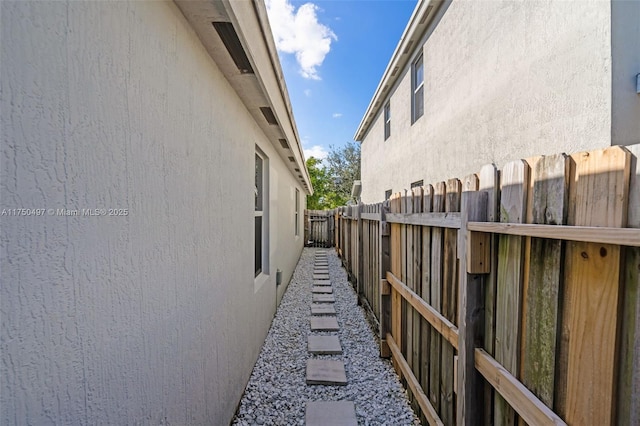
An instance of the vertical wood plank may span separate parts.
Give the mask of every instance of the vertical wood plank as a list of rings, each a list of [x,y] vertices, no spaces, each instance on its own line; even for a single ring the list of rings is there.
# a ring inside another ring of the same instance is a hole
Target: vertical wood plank
[[[413,241],[413,271],[412,275],[413,279],[413,290],[420,295],[422,287],[421,282],[421,227],[419,226],[414,226],[412,239]],[[417,378],[421,378],[420,348],[421,326],[421,315],[413,308],[413,314],[412,353],[411,355],[414,374]],[[412,188],[413,202],[413,213],[422,213],[422,200],[423,196],[422,187]]]
[[[442,311],[443,315],[453,323],[458,325],[458,282],[457,229],[444,228],[443,276]],[[454,348],[447,342],[443,340],[442,347],[441,388],[441,418],[445,424],[455,424],[455,398],[453,378],[454,363]],[[449,179],[446,184],[445,212],[460,212],[460,199],[462,187],[461,182],[457,179]]]
[[[498,235],[491,235],[491,242],[490,256],[491,262],[491,271],[485,280],[484,305],[485,320],[484,321],[484,348],[490,355],[494,356],[495,330],[495,299],[497,280],[497,265]],[[479,174],[479,190],[487,193],[487,221],[491,222],[495,222],[499,220],[499,172],[497,168],[494,164],[489,164],[482,167]],[[484,415],[483,424],[489,425],[493,424],[493,417],[494,397],[495,391],[489,383],[485,382],[484,387]]]
[[[392,241],[391,258],[391,270],[394,275],[401,276],[402,266],[402,237],[401,239],[402,228],[400,224],[394,223],[391,226],[391,237]],[[391,299],[392,305],[391,311],[392,321],[392,335],[398,346],[401,347],[402,337],[402,321],[401,298],[396,291],[392,289]],[[396,213],[401,213],[402,196],[399,192],[392,197],[391,208],[391,212]],[[395,359],[393,362],[397,373],[400,375],[400,368]]]
[[[567,246],[563,316],[562,344],[566,346],[567,364],[560,366],[567,378],[559,384],[567,387],[558,390],[560,399],[566,398],[565,402],[559,405],[568,424],[612,424],[614,420],[614,406],[616,342],[618,319],[621,250],[619,246],[592,243],[570,242]],[[571,177],[570,194],[571,204],[568,220],[569,225],[621,227],[626,226],[631,153],[621,147],[612,147],[606,149],[575,154],[571,156],[575,164],[575,175]]]
[[[470,221],[486,221],[488,196],[487,192],[479,192],[465,191],[462,195],[460,253],[460,262],[462,266],[460,272],[460,313],[458,354],[457,401],[456,407],[457,413],[457,424],[464,425],[476,425],[484,416],[483,379],[475,367],[475,348],[482,346],[484,325],[482,312],[483,298],[482,289],[485,276],[477,274],[468,274],[465,267],[467,252],[467,237],[466,224]]]
[[[503,235],[499,237],[499,250],[496,303],[496,324],[495,359],[516,377],[519,375],[520,333],[522,297],[523,257],[523,237]],[[529,168],[526,162],[522,160],[517,160],[506,164],[503,170],[501,181],[500,221],[504,223],[523,223],[524,219],[529,181]],[[516,420],[515,412],[501,396],[495,395],[495,425],[514,425]]]
[[[412,353],[413,355],[414,309],[408,302],[404,301],[403,305],[404,311],[404,320],[406,325],[404,338],[405,346],[405,358],[410,369],[415,373]],[[405,276],[403,281],[411,290],[415,290],[413,275],[413,260],[414,256],[413,237],[413,225],[406,225],[405,228]],[[413,213],[413,194],[412,190],[405,191],[406,196],[405,209],[404,213],[409,214]],[[412,402],[412,406],[416,407],[416,403],[411,391],[408,390],[409,395]]]
[[[383,286],[387,271],[391,270],[391,258],[390,254],[391,246],[391,236],[390,227],[386,220],[386,215],[390,210],[390,201],[386,200],[382,205],[380,210],[379,243],[379,283],[380,317],[380,356],[386,358],[390,358],[390,349],[386,340],[387,333],[393,333],[391,327],[391,296],[383,294],[381,287]]]
[[[443,228],[432,228],[432,235],[431,258],[431,304],[438,312],[442,312],[442,280],[443,258]],[[443,339],[435,329],[431,329],[430,348],[430,390],[429,395],[431,403],[435,410],[440,413],[440,391],[441,349]],[[446,185],[443,181],[435,184],[433,200],[433,212],[443,212],[445,207]]]
[[[559,324],[559,298],[562,275],[561,268],[563,253],[563,242],[559,240],[549,240],[533,238],[531,242],[529,269],[525,290],[526,309],[524,309],[522,364],[522,382],[550,408],[553,408],[556,356],[556,342]],[[561,225],[566,223],[568,195],[569,163],[565,154],[541,157],[533,166],[531,179],[533,183],[530,199],[532,204],[528,207],[532,217],[527,222],[536,224]]]
[[[427,303],[431,304],[431,227],[422,227],[422,283],[421,296]],[[420,381],[425,394],[429,395],[430,383],[429,385],[430,367],[430,346],[431,336],[434,331],[428,322],[424,318],[421,321],[421,353],[420,357],[421,371]],[[434,189],[430,184],[423,187],[423,202],[422,204],[423,212],[432,212],[433,195]]]
[[[640,425],[640,247],[627,247],[623,263],[624,285],[623,306],[621,330],[621,343],[619,360],[620,370],[618,377],[618,385],[617,424]],[[630,180],[628,218],[627,226],[633,228],[640,228],[640,160],[640,144],[626,147],[632,154]]]

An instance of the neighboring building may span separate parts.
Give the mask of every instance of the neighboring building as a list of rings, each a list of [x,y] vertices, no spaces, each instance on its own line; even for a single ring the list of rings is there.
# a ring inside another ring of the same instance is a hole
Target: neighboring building
[[[640,96],[637,92],[637,76],[640,72],[640,1],[474,1],[458,0],[442,1],[419,1],[354,137],[362,143],[362,202],[369,203],[383,200],[387,191],[397,192],[420,180],[430,183],[479,172],[481,166],[493,162],[501,168],[506,162],[536,155],[587,150],[613,145],[629,145],[640,142]]]
[[[303,248],[303,211],[311,186],[263,2],[197,1],[66,2],[0,1],[1,136],[1,302],[0,424],[171,424],[175,425],[228,424],[238,404],[278,304]],[[282,285],[276,287],[277,270],[282,271]]]

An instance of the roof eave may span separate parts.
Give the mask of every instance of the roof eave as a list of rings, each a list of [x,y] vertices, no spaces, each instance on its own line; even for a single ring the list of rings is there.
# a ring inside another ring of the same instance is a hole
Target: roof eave
[[[395,84],[402,71],[412,56],[435,14],[439,5],[441,4],[443,0],[419,0],[399,41],[378,85],[354,136],[354,140],[362,142],[369,129],[383,104],[383,101]]]

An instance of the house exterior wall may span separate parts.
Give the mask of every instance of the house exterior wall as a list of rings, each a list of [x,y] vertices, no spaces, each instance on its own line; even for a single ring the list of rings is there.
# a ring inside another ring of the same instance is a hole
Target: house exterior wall
[[[391,137],[384,142],[382,105],[390,98],[383,99],[375,120],[362,140],[362,201],[366,203],[382,201],[385,190],[398,191],[409,187],[410,183],[422,179],[427,183],[463,176],[479,171],[482,165],[492,162],[500,166],[513,159],[564,151],[573,152],[611,145],[612,114],[611,4],[606,1],[573,2],[559,1],[538,1],[532,2],[455,0],[442,5],[435,19],[436,25],[428,31],[411,54],[414,59],[422,49],[424,56],[424,115],[411,126],[411,80],[410,63],[402,69],[391,93]]]
[[[0,175],[1,209],[45,209],[39,217],[1,216],[1,305],[0,424],[229,424],[267,332],[276,307],[303,247],[303,236],[294,237],[295,188],[299,189],[303,209],[305,194],[173,2],[4,2],[0,2],[0,42],[2,164]],[[254,280],[254,153],[257,144],[269,158],[270,214],[270,276]],[[129,209],[127,216],[65,216],[46,209]],[[275,271],[283,270],[283,285],[276,290]]]

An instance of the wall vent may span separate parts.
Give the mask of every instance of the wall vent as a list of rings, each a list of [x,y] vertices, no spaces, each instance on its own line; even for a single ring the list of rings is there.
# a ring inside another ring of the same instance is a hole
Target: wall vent
[[[269,107],[260,107],[260,109],[267,122],[272,125],[277,125],[278,123],[276,118],[271,108]]]
[[[410,40],[407,44],[407,45],[403,53],[405,54],[409,53],[414,42],[414,40]]]
[[[288,157],[288,158],[290,162],[294,162],[295,160],[295,158],[291,156]]]
[[[279,141],[281,145],[284,149],[289,149],[289,146],[286,140],[287,139],[279,139]]]
[[[254,73],[253,69],[232,23],[228,22],[212,22],[212,24],[230,55],[238,69],[242,74]]]
[[[293,169],[297,172],[300,172],[300,169],[298,168]]]
[[[399,68],[397,65],[392,71],[391,76],[395,76],[399,69]]]
[[[428,6],[420,21],[419,22],[420,25],[424,24],[426,21],[426,20],[430,14],[433,9],[433,6]]]

